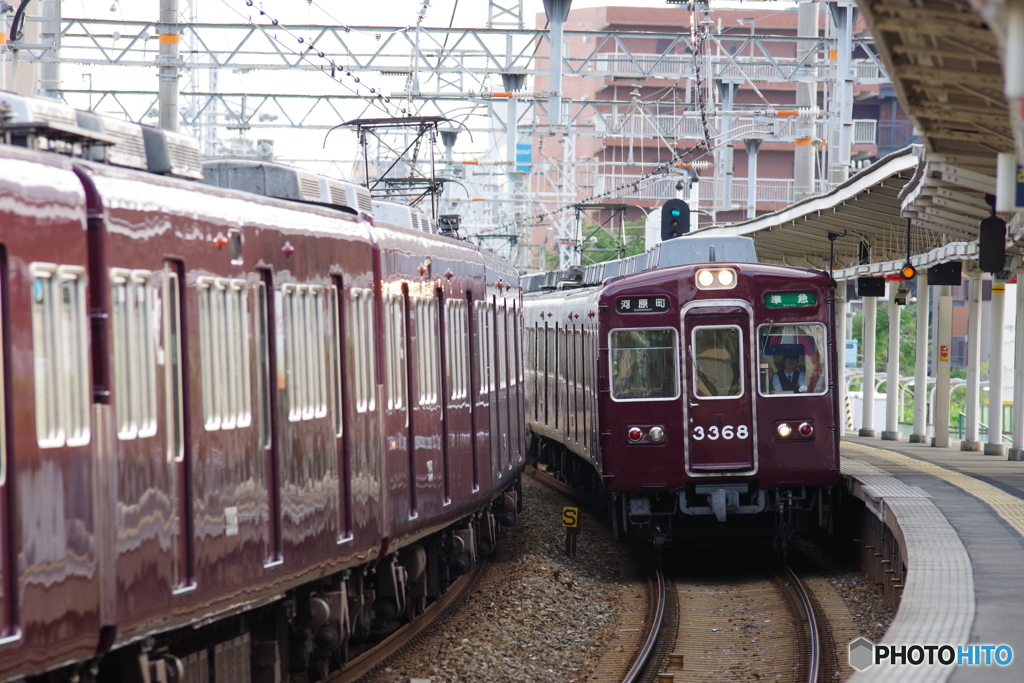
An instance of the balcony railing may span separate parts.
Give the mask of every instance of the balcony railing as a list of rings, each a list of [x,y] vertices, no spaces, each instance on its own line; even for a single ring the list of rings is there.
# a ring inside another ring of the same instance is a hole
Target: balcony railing
[[[656,201],[664,201],[676,197],[676,185],[679,180],[678,176],[668,176],[640,181],[640,176],[619,174],[598,174],[595,179],[595,193],[602,194],[618,187],[627,186],[616,195],[617,197]],[[765,179],[756,179],[755,198],[755,205],[767,204],[786,205],[793,203],[793,189],[794,181],[790,179]],[[702,178],[698,183],[700,201],[703,208],[725,209],[720,202],[724,196],[724,179]],[[732,182],[732,200],[734,208],[747,206],[748,179],[744,178],[734,178]],[[628,187],[639,180],[639,186],[635,189]]]
[[[711,72],[715,78],[736,78],[762,82],[795,81],[805,79],[826,80],[832,75],[835,63],[826,60],[804,65],[798,69],[799,60],[794,57],[776,57],[771,60],[761,57],[741,57],[711,56]],[[694,60],[691,54],[668,54],[609,52],[598,55],[592,63],[592,71],[617,76],[635,74],[643,77],[676,79],[694,76]],[[869,59],[855,59],[851,65],[854,82],[862,84],[886,83],[890,80],[877,63]]]
[[[696,112],[686,115],[648,114],[630,106],[616,106],[594,118],[595,130],[599,134],[645,138],[654,138],[699,140],[704,138],[703,121]],[[748,116],[733,117],[731,139],[738,140],[753,138],[791,140],[796,137],[796,120],[791,117],[772,118]],[[872,119],[853,120],[853,145],[876,144],[878,122]],[[723,117],[713,116],[708,119],[711,136],[718,137],[723,126]],[[827,125],[819,122],[816,132],[817,138],[827,139]]]

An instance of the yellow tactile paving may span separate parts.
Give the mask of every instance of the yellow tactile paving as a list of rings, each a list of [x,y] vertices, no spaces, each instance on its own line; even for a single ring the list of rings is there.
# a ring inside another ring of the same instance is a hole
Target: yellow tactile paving
[[[968,475],[953,471],[932,463],[909,457],[895,452],[844,441],[843,447],[850,448],[944,480],[974,496],[991,507],[994,511],[1022,536],[1024,536],[1024,501],[996,487],[976,479]]]

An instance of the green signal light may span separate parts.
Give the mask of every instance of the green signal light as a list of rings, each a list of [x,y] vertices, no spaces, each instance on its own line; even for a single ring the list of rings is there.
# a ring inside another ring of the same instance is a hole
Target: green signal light
[[[670,213],[672,214],[670,215],[674,217],[678,217],[681,215],[681,211],[678,209],[672,209]]]

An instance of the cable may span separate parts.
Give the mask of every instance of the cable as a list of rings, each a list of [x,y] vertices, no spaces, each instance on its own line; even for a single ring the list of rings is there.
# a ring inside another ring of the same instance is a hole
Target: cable
[[[276,19],[268,15],[264,9],[258,9],[260,16],[266,17],[270,24],[296,40],[297,44],[306,46],[299,51],[279,39],[276,33],[272,34],[268,32],[266,27],[255,22],[251,17],[247,17],[228,3],[228,0],[222,0],[223,3],[253,26],[260,29],[266,36],[304,61],[319,67],[321,72],[354,94],[360,96],[370,105],[379,109],[389,116],[393,115],[388,106],[392,101],[376,88],[361,84],[360,78],[352,74],[351,70],[341,66],[323,52],[318,49],[313,42],[295,34]],[[316,64],[311,58],[310,52],[329,63],[330,73],[328,74],[325,66]],[[356,87],[349,86],[336,75],[339,71],[352,80]],[[253,7],[255,0],[245,0],[246,7]],[[369,90],[369,97],[358,89],[363,88]],[[400,111],[403,115],[407,115],[407,109],[401,107]]]

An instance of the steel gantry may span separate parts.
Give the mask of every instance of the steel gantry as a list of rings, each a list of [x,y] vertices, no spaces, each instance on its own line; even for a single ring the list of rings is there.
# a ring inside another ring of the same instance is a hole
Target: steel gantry
[[[130,67],[145,75],[155,65],[178,68],[184,80],[179,90],[181,125],[203,140],[206,154],[239,153],[239,146],[218,136],[221,131],[261,135],[285,128],[319,136],[308,148],[321,147],[323,134],[345,119],[388,114],[450,117],[471,133],[485,132],[483,152],[477,139],[474,156],[485,163],[504,163],[505,183],[496,185],[477,173],[463,174],[469,198],[491,200],[494,209],[478,230],[517,235],[514,242],[528,244],[531,216],[553,208],[566,207],[552,219],[558,241],[568,241],[573,223],[570,206],[597,193],[588,169],[573,154],[578,136],[649,136],[668,145],[711,138],[725,148],[713,182],[700,184],[715,209],[761,200],[762,187],[734,188],[726,152],[733,142],[767,140],[791,142],[809,133],[827,141],[832,168],[849,166],[849,143],[871,136],[870,123],[851,120],[852,98],[835,97],[826,112],[807,107],[800,118],[779,116],[774,106],[731,108],[713,98],[702,112],[697,75],[732,92],[738,84],[790,83],[823,84],[841,94],[852,83],[885,83],[888,77],[868,38],[852,37],[852,10],[833,10],[834,28],[822,36],[769,36],[711,30],[697,61],[689,33],[560,30],[564,41],[586,42],[587,50],[560,55],[549,30],[525,28],[522,0],[489,0],[486,28],[443,28],[422,26],[358,26],[276,23],[239,1],[236,23],[197,22],[194,5],[186,2],[173,31],[180,36],[181,56],[162,54],[158,46],[169,22],[59,17],[59,54],[52,39],[13,45],[23,63],[68,64],[91,72],[89,88],[69,87],[56,78],[47,91],[80,108],[115,112],[133,121],[150,122],[161,110],[156,83],[105,67]],[[531,77],[551,77],[594,78],[631,83],[677,83],[682,101],[571,101],[555,83],[544,91],[530,90]],[[513,157],[518,144],[532,135],[564,136],[562,154],[528,161],[530,176],[554,178],[554,193],[537,193]],[[661,192],[664,177],[601,177],[605,200]],[[345,168],[355,163],[354,145],[346,144],[348,159],[327,153],[318,165]],[[279,150],[280,158],[293,160],[312,155]],[[567,13],[568,0],[551,0],[552,8]],[[258,95],[247,85],[259,74]],[[653,47],[637,52],[636,38]],[[562,251],[561,261],[571,258],[572,249]],[[221,87],[229,77],[235,88]],[[844,58],[829,60],[838,50]]]

